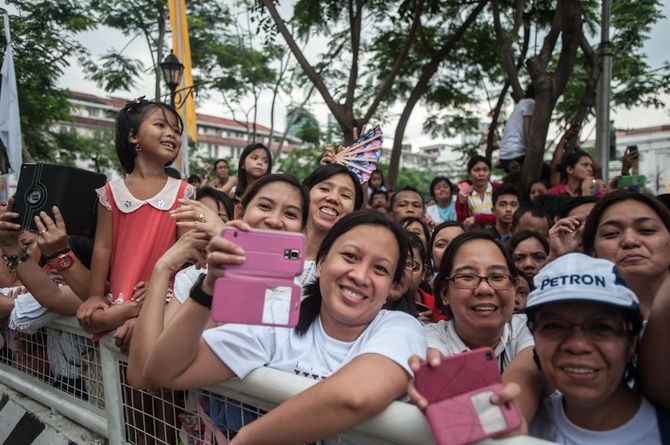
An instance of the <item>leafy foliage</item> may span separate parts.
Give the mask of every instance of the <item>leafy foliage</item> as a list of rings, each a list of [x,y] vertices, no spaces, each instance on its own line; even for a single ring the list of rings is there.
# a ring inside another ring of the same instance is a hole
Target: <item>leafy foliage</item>
[[[57,122],[69,119],[70,107],[66,91],[58,86],[58,79],[68,65],[68,58],[75,56],[85,60],[88,55],[87,50],[76,38],[79,33],[92,29],[96,23],[89,9],[78,1],[58,0],[43,1],[33,0],[9,0],[5,2],[18,10],[18,15],[10,16],[10,24],[20,109],[23,141],[28,156],[24,155],[26,162],[32,157],[38,160],[50,160],[57,149],[57,139],[50,127]],[[4,32],[0,36],[0,44],[4,50],[6,44]]]

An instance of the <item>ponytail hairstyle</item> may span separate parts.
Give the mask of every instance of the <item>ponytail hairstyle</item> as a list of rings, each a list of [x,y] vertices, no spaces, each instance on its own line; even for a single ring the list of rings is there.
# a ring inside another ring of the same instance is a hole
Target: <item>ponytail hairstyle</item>
[[[177,119],[177,128],[174,130],[181,136],[184,127],[182,119],[174,108],[167,104],[155,101],[146,101],[143,96],[128,102],[117,114],[116,119],[115,149],[119,160],[125,173],[129,174],[134,171],[137,145],[129,141],[130,136],[138,134],[140,126],[149,115],[156,110],[161,110],[167,122],[167,113],[171,114]],[[168,162],[166,166],[171,164],[173,162]]]
[[[405,231],[395,223],[391,222],[387,216],[376,210],[362,210],[353,212],[342,217],[329,231],[322,242],[316,256],[315,265],[327,256],[336,240],[354,228],[361,225],[377,226],[387,228],[395,236],[399,250],[399,257],[393,277],[393,282],[398,282],[402,276],[408,255],[409,249],[409,243]],[[295,329],[299,336],[303,336],[318,317],[321,309],[322,297],[320,286],[320,276],[315,281],[305,286],[304,291],[306,298],[302,301],[298,323]]]

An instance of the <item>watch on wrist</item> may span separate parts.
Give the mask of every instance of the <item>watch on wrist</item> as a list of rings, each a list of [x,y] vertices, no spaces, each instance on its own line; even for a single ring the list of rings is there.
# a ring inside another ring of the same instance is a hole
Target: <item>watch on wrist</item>
[[[45,271],[49,273],[55,271],[62,271],[70,268],[74,263],[76,257],[73,252],[67,251],[48,261],[44,268]]]
[[[201,273],[192,287],[189,295],[192,300],[197,303],[211,310],[212,304],[212,295],[207,294],[202,288],[202,285],[206,275],[205,273]]]

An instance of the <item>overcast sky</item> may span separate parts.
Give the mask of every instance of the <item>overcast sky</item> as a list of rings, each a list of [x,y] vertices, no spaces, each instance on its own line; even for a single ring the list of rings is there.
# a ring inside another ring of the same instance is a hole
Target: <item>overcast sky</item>
[[[612,117],[617,128],[632,128],[664,124],[670,124],[670,116],[668,112],[670,105],[670,97],[665,97],[668,107],[661,110],[650,109],[614,110]],[[651,38],[647,43],[645,49],[648,56],[649,64],[653,69],[661,66],[669,60],[667,48],[667,43],[670,39],[670,0],[666,0],[663,6],[663,12],[666,18],[656,24],[651,33]],[[100,55],[112,47],[119,49],[125,46],[130,39],[112,30],[102,30],[81,34],[81,41],[85,42],[90,52],[95,55]],[[95,83],[83,79],[80,68],[74,65],[66,70],[61,80],[62,86],[73,90],[106,96],[104,91],[96,87]],[[416,147],[442,141],[434,141],[426,135],[422,135],[421,126],[426,114],[425,110],[417,107],[413,114],[406,132],[406,141]],[[154,82],[151,76],[147,76],[129,93],[121,92],[114,95],[125,97],[146,95],[153,98]],[[128,46],[126,51],[129,55],[139,57],[145,61],[145,67],[150,67],[151,61],[146,45],[142,38],[138,38]],[[222,105],[215,100],[206,101],[201,100],[196,103],[200,112],[226,117],[227,113]],[[321,123],[325,124],[329,110],[319,100],[317,92],[312,96],[318,99],[312,101],[311,108]],[[258,118],[259,124],[270,125],[269,98],[264,101]],[[283,126],[285,104],[277,107],[275,114],[275,125]],[[385,132],[388,138],[395,129],[395,123],[386,127]]]

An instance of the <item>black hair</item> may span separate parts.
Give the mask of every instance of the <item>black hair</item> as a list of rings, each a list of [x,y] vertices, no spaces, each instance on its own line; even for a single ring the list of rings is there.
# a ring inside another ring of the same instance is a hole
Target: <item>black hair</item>
[[[560,219],[560,212],[561,206],[570,198],[565,195],[552,195],[544,194],[537,197],[533,203],[542,207],[550,213],[552,220],[552,224],[555,219]]]
[[[88,269],[90,270],[93,251],[94,242],[93,238],[85,236],[71,235],[68,238],[68,245],[71,250],[75,255],[80,262]]]
[[[216,160],[213,165],[214,170],[216,170],[218,164],[222,162],[226,164],[226,165],[229,169],[230,167],[228,160],[226,159],[221,158]],[[267,171],[270,172],[270,170]]]
[[[535,98],[535,89],[533,84],[532,82],[528,84],[524,92],[524,98],[528,98],[533,99]]]
[[[175,168],[170,166],[168,166],[164,168],[164,171],[167,175],[172,177],[176,179],[182,179],[181,176],[180,172]]]
[[[526,201],[530,201],[530,195],[532,187],[537,183],[542,183],[547,190],[551,187],[549,183],[546,179],[542,178],[533,181],[528,187],[525,191],[523,195],[523,200]]]
[[[470,241],[479,240],[484,240],[492,242],[502,253],[511,276],[516,279],[518,272],[513,260],[510,250],[498,240],[490,232],[478,231],[468,231],[454,238],[448,246],[445,252],[438,272],[433,281],[436,308],[443,310],[448,315],[453,315],[450,309],[444,303],[442,297],[445,289],[448,285],[448,279],[451,274],[455,258],[460,248]]]
[[[523,241],[530,238],[534,238],[540,242],[546,255],[548,255],[550,251],[550,247],[548,242],[546,238],[541,234],[535,231],[527,230],[524,230],[517,232],[507,241],[507,245],[513,254],[514,249]]]
[[[457,188],[450,180],[450,179],[445,176],[437,176],[431,181],[429,189],[430,191],[430,195],[435,199],[435,195],[434,190],[437,184],[441,182],[446,182],[450,190],[452,195],[452,199],[453,199],[453,195],[457,193]]]
[[[404,229],[389,220],[387,216],[376,210],[359,210],[344,216],[334,224],[323,240],[316,255],[315,265],[327,256],[336,240],[356,227],[362,225],[368,225],[381,227],[389,229],[395,237],[398,245],[399,253],[397,266],[393,274],[393,282],[398,282],[403,273],[409,251],[409,245],[408,238]],[[305,334],[319,315],[322,301],[322,296],[320,288],[320,276],[314,282],[304,286],[304,293],[306,297],[301,303],[299,319],[296,329],[296,333],[301,336]]]
[[[262,149],[266,152],[268,159],[268,168],[266,174],[272,174],[272,155],[268,147],[261,143],[254,143],[248,145],[242,150],[238,164],[238,169],[237,173],[238,177],[238,181],[235,190],[235,195],[240,198],[244,193],[249,185],[244,166],[247,157],[255,150]]]
[[[363,191],[359,180],[355,173],[352,172],[344,166],[340,164],[326,164],[315,169],[303,182],[303,186],[309,191],[317,184],[324,181],[337,174],[346,174],[351,180],[353,184],[355,193],[354,210],[360,210],[363,204]]]
[[[427,262],[428,258],[424,247],[420,239],[416,234],[407,231],[406,233],[409,245],[408,252],[408,258],[421,262],[424,266],[424,268],[428,267]],[[393,302],[384,306],[385,309],[389,310],[406,312],[414,317],[417,315],[417,307],[415,303],[414,295],[410,292],[409,289],[400,298]],[[415,258],[413,249],[415,248],[419,250],[419,259]]]
[[[402,189],[395,192],[391,199],[389,206],[392,210],[394,207],[397,195],[403,192],[408,191],[416,193],[421,199],[422,203],[426,204],[421,193],[415,188],[411,186],[407,186]]]
[[[254,197],[266,186],[275,182],[284,182],[296,188],[300,195],[302,210],[302,218],[301,227],[303,230],[306,225],[309,213],[309,201],[307,193],[305,189],[300,183],[296,177],[290,174],[268,174],[255,181],[252,185],[248,187],[244,194],[240,198],[239,204],[244,210]]]
[[[385,187],[385,179],[383,173],[381,169],[376,169],[371,173],[370,177],[371,179],[372,175],[377,174],[381,177],[381,186],[379,187]],[[369,180],[368,181],[369,183]]]
[[[594,203],[598,202],[599,198],[592,196],[576,196],[567,198],[560,208],[559,216],[561,219],[567,217],[570,212],[576,208],[581,206],[585,204]]]
[[[412,257],[415,261],[419,261],[424,267],[424,268],[428,267],[428,257],[427,250],[420,238],[414,233],[406,230],[407,235],[409,244],[409,251]],[[420,259],[414,258],[413,251],[414,248],[418,249]]]
[[[481,162],[485,163],[489,169],[490,171],[491,169],[491,162],[485,157],[480,155],[476,155],[472,157],[468,161],[467,165],[467,169],[468,175],[475,166],[477,163]]]
[[[568,167],[573,168],[578,163],[581,158],[586,157],[592,159],[590,154],[582,150],[575,150],[564,157],[560,167],[561,181],[562,183],[566,183],[568,179],[568,175],[567,171]]]
[[[202,182],[202,178],[198,175],[196,174],[192,174],[187,178],[187,182],[192,185],[197,182],[200,183]]]
[[[147,101],[142,97],[129,102],[117,113],[116,120],[115,148],[117,156],[125,173],[129,174],[133,172],[135,165],[135,159],[137,155],[136,144],[131,143],[129,139],[132,135],[137,135],[139,131],[139,127],[150,114],[156,110],[162,110],[163,113],[171,113],[177,120],[177,131],[180,136],[183,130],[183,122],[177,111],[170,105],[155,101]],[[166,164],[167,166],[173,162],[171,161]]]
[[[372,203],[374,196],[379,195],[384,195],[387,201],[388,201],[388,196],[386,191],[378,189],[374,190],[372,190],[368,202],[370,204]]]
[[[595,256],[595,249],[594,247],[597,229],[600,224],[600,220],[604,212],[612,205],[629,200],[637,201],[651,208],[657,215],[668,231],[670,232],[670,210],[659,200],[655,197],[644,193],[633,192],[628,190],[617,190],[608,193],[598,201],[591,211],[585,222],[584,229],[582,235],[582,247],[584,253],[591,256]]]
[[[435,227],[432,232],[430,240],[428,249],[431,253],[433,248],[435,239],[440,231],[448,227],[460,227],[465,233],[465,230],[461,222],[457,221],[445,221]]]
[[[494,190],[493,189],[492,200],[493,206],[495,206],[500,196],[508,194],[508,195],[512,195],[517,197],[517,201],[520,201],[520,197],[518,189],[514,186],[509,184],[503,184],[499,186]]]
[[[427,244],[423,246],[425,250],[430,239],[431,234],[429,229],[427,225],[422,219],[410,216],[403,218],[398,222],[402,228],[406,229],[410,233],[414,234],[408,230],[409,226],[414,223],[419,223],[422,229]],[[420,237],[419,240],[420,242]]]
[[[520,205],[518,209],[514,212],[512,226],[516,229],[522,216],[528,213],[534,217],[541,218],[545,218],[548,224],[548,228],[552,227],[553,223],[551,215],[546,209],[538,205],[533,202],[527,202]]]
[[[228,217],[228,220],[232,220],[234,217],[234,204],[232,200],[229,195],[213,188],[208,186],[197,189],[195,199],[199,201],[204,197],[211,197],[215,202],[219,211],[222,207]]]

